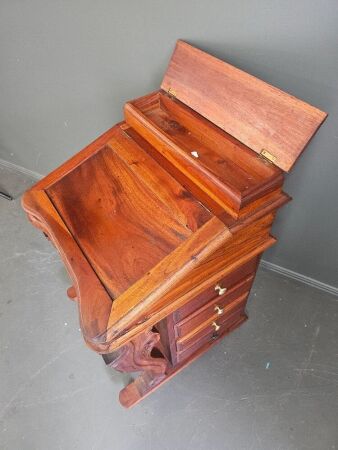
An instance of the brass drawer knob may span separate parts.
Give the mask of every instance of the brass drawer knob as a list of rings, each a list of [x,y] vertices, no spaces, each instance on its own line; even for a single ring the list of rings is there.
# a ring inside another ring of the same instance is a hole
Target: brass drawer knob
[[[227,290],[227,289],[225,286],[223,289],[223,286],[222,288],[220,284],[216,284],[215,289],[215,291],[218,291],[218,295],[223,295]]]
[[[211,323],[213,324],[211,325],[215,328],[213,329],[217,332],[220,328],[220,324],[219,326],[215,321]]]
[[[220,307],[217,305],[216,305],[214,309],[215,311],[215,313],[216,311],[218,315],[222,315],[224,313],[224,309]]]

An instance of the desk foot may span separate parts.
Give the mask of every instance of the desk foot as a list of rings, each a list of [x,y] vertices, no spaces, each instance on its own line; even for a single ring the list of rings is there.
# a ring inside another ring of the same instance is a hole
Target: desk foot
[[[143,372],[134,381],[121,390],[119,398],[122,405],[128,408],[134,405],[150,392],[164,379],[168,363],[158,348],[160,337],[158,333],[148,330],[126,344],[115,352],[107,355],[102,356],[107,365],[121,372]]]
[[[221,342],[223,337],[238,327],[248,319],[247,315],[243,313],[233,325],[221,334],[217,340],[213,340],[205,344],[191,356],[184,361],[175,366],[171,366],[166,363],[163,366],[164,372],[158,373],[155,377],[149,372],[144,372],[143,374],[120,391],[119,399],[121,404],[125,407],[128,408],[136,404],[173,377],[211,348]],[[112,353],[108,355],[103,355],[104,359],[107,357],[111,358]],[[109,366],[114,367],[113,365],[106,361]]]
[[[72,301],[76,301],[78,300],[75,288],[72,286],[67,289],[67,294],[68,298],[72,300]]]

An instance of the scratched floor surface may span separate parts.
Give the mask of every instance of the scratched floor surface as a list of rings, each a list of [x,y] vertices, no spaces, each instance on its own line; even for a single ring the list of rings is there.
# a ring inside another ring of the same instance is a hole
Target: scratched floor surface
[[[70,283],[54,249],[26,220],[17,200],[12,202],[0,199],[0,347],[0,450],[148,450],[161,448],[167,450],[328,450],[338,449],[338,302],[335,297],[261,269],[258,274],[249,302],[249,321],[174,379],[133,409],[125,410],[118,404],[117,397],[124,381],[120,374],[109,371],[98,356],[86,348],[79,332],[76,305],[67,299],[65,292]]]

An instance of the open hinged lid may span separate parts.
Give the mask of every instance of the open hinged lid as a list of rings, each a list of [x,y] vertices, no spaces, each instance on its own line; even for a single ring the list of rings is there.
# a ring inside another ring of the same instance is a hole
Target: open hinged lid
[[[170,93],[179,100],[259,154],[263,155],[284,171],[289,171],[327,115],[326,113],[270,85],[265,82],[182,41],[178,41],[160,88]]]

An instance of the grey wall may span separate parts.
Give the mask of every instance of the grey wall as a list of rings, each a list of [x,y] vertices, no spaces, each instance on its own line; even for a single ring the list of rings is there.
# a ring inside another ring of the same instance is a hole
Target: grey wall
[[[265,259],[332,285],[338,285],[337,193],[338,95],[338,4],[337,0],[231,0],[187,1],[137,0],[133,1],[53,0],[0,0],[0,55],[1,59],[0,104],[0,157],[44,175],[122,118],[122,105],[128,100],[158,88],[176,39],[180,37],[330,113],[329,117],[287,180],[286,191],[296,199],[280,213],[275,229],[280,243],[266,254]]]

